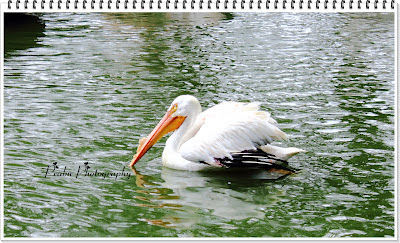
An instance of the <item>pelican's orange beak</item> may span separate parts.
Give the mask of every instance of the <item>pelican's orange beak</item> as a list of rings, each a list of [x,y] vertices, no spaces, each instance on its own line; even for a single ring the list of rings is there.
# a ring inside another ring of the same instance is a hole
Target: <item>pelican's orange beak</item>
[[[166,134],[175,130],[179,128],[185,119],[187,117],[181,116],[176,116],[172,117],[172,114],[178,109],[176,104],[170,108],[158,124],[153,130],[148,137],[143,140],[141,140],[136,154],[134,156],[130,164],[131,167],[144,156],[145,153]]]

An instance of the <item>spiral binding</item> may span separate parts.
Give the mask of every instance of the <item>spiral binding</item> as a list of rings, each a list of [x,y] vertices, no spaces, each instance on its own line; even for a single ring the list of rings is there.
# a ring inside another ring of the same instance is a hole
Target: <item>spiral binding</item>
[[[324,9],[328,9],[328,6],[334,9],[345,9],[347,3],[348,9],[362,9],[370,10],[377,9],[379,5],[384,9],[389,8],[393,10],[395,7],[395,0],[391,0],[389,7],[387,0],[335,0],[331,1],[327,0],[314,0],[240,0],[240,5],[237,0],[224,0],[223,5],[220,0],[190,0],[190,4],[185,0],[182,1],[178,0],[165,0],[156,0],[158,4],[154,4],[154,0],[82,0],[67,0],[24,0],[22,8],[27,9],[31,6],[35,10],[38,8],[44,10],[47,6],[50,10],[55,9],[78,9],[94,9],[97,7],[101,10],[105,8],[108,9],[125,10],[131,7],[135,10],[154,9],[178,9],[178,5],[185,9],[189,8],[194,10],[197,6],[200,10],[205,9],[227,10],[229,5],[234,10],[246,9],[246,3],[249,10],[256,9],[264,9],[269,10],[278,8],[278,3],[285,10],[295,10],[297,5],[298,9]],[[8,9],[20,9],[21,4],[21,0],[8,0]]]

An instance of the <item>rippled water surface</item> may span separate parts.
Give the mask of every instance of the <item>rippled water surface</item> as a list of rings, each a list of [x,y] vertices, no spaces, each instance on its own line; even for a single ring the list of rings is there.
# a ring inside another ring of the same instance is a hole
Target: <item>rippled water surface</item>
[[[382,13],[324,13],[289,13],[179,14],[46,13],[40,16],[39,22],[6,30],[6,48],[4,68],[4,149],[5,237],[210,237],[394,237],[394,15]],[[165,140],[161,140],[136,166],[137,177],[127,166],[135,151],[139,138],[148,134],[157,123],[175,97],[182,94],[191,94],[197,97],[205,109],[225,100],[261,102],[262,108],[271,112],[282,130],[289,134],[291,140],[277,143],[283,146],[295,146],[309,151],[292,159],[290,164],[300,172],[278,180],[268,180],[245,174],[183,172],[161,167],[161,156]],[[85,176],[85,168],[91,173],[124,172],[122,176]]]

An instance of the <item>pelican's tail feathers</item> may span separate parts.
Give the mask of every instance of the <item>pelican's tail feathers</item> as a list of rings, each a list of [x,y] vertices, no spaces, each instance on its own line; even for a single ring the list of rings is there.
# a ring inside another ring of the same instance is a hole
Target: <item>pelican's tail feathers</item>
[[[267,153],[275,155],[276,158],[287,161],[289,159],[295,155],[301,152],[306,152],[305,150],[293,147],[285,148],[280,147],[271,145],[267,144],[269,145],[264,145],[260,147],[261,150]]]

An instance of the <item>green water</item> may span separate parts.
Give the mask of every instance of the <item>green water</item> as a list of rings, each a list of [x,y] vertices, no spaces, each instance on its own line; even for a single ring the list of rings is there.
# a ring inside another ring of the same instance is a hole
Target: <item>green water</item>
[[[46,13],[39,17],[44,22],[6,31],[6,45],[4,79],[4,232],[6,237],[392,237],[395,233],[394,216],[394,15],[390,13],[299,13],[258,13],[154,14]],[[136,166],[137,177],[126,167],[136,150],[139,139],[151,131],[175,97],[182,94],[191,94],[197,97],[204,108],[211,107],[223,100],[256,101],[278,121],[280,127],[291,139],[277,144],[298,147],[309,151],[292,159],[289,164],[300,172],[278,180],[250,177],[246,174],[211,174],[170,170],[161,166],[161,156],[165,139],[161,140]],[[121,172],[125,166],[125,174],[118,177],[84,176],[85,162],[90,173]]]

